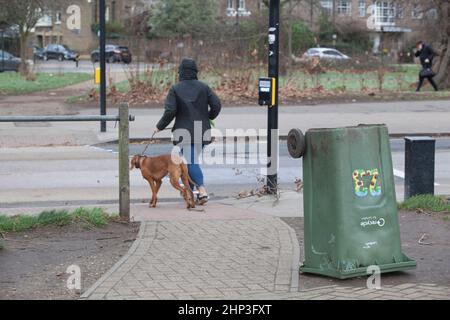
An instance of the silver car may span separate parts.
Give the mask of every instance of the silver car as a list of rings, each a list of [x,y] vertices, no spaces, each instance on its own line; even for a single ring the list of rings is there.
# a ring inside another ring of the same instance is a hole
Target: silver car
[[[333,48],[310,48],[303,56],[303,58],[307,59],[315,57],[317,57],[321,59],[330,60],[350,60],[350,57]]]
[[[20,65],[21,61],[20,59],[5,51],[0,50],[0,72],[9,71],[14,71],[18,72],[19,70]]]

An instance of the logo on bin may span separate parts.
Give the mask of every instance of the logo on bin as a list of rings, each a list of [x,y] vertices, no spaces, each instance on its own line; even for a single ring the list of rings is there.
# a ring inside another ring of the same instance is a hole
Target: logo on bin
[[[376,197],[381,196],[382,192],[379,179],[379,169],[371,169],[367,170],[363,169],[358,169],[353,171],[353,178],[355,190],[355,195],[361,198],[366,197],[370,194],[371,196]],[[365,180],[369,185],[369,187],[366,187]]]
[[[369,226],[373,226],[384,227],[386,223],[386,220],[383,218],[379,218],[375,216],[373,217],[365,217],[361,218],[361,222],[360,225],[364,228]]]

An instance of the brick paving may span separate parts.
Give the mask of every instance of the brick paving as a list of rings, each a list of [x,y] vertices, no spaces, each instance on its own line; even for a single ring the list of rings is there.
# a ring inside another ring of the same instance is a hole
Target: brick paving
[[[266,300],[446,300],[450,299],[450,288],[436,285],[436,284],[409,284],[382,286],[380,290],[375,289],[359,288],[340,286],[337,285],[305,290],[299,292],[282,294],[282,293],[261,294],[257,295],[235,297],[239,299]],[[409,287],[408,291],[404,289],[405,285]]]
[[[142,222],[140,235],[128,254],[89,290],[82,297],[90,299],[224,299],[265,293],[298,291],[298,260],[295,253],[299,251],[294,231],[278,218],[269,218],[234,220],[170,221],[159,222],[155,221]]]
[[[279,218],[267,215],[235,210],[230,207],[211,204],[206,213],[192,213],[188,215],[175,207],[163,207],[159,209],[166,214],[166,219],[162,219],[163,215],[157,211],[147,212],[147,221],[142,222],[139,235],[129,252],[105,275],[83,294],[82,299],[112,299],[189,300],[193,299],[274,300],[333,300],[350,299],[377,300],[450,299],[450,288],[444,284],[418,283],[404,283],[396,285],[382,285],[382,289],[378,290],[359,286],[346,286],[345,282],[330,286],[319,285],[318,287],[299,291],[299,274],[298,270],[301,249],[294,230]]]

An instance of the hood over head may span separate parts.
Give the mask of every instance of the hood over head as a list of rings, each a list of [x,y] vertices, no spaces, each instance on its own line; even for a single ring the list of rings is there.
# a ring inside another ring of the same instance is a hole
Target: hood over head
[[[179,67],[179,75],[180,81],[187,80],[197,80],[198,69],[195,60],[188,58],[184,58],[186,59],[183,59]]]

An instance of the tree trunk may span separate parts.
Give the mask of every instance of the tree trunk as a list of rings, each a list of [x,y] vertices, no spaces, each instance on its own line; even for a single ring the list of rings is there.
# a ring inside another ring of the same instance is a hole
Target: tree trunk
[[[20,34],[20,54],[21,62],[20,66],[19,71],[22,76],[26,76],[28,75],[28,71],[27,52],[27,45],[28,33],[25,32]]]
[[[441,88],[450,88],[450,70],[449,72],[450,64],[450,21],[449,23],[450,15],[450,3],[446,0],[441,0],[437,3],[438,9],[439,21],[438,21],[440,29],[439,35],[440,39],[439,58],[435,66],[436,68],[437,75],[435,79],[438,83]]]
[[[444,41],[447,42],[443,44],[443,48],[440,53],[440,58],[437,64],[437,75],[435,79],[441,88],[449,88],[450,86],[450,74],[449,70],[450,66],[450,38],[449,38]]]

